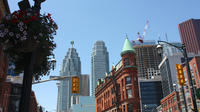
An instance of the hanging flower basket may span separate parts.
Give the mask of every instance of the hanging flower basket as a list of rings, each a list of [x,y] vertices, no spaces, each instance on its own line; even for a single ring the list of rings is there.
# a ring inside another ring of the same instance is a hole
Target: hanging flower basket
[[[36,12],[31,9],[27,9],[29,10],[23,11],[19,10],[5,16],[0,24],[0,44],[4,46],[4,52],[8,53],[9,59],[15,63],[16,67],[15,71],[18,73],[22,73],[24,69],[25,64],[24,63],[24,55],[28,53],[32,53],[36,49],[38,54],[36,61],[37,64],[40,64],[37,66],[35,66],[34,71],[33,70],[35,76],[38,77],[41,75],[45,75],[48,74],[53,65],[50,60],[53,55],[53,50],[55,49],[56,45],[53,39],[57,29],[58,28],[56,24],[52,19],[50,14],[45,14],[41,15],[40,13]]]

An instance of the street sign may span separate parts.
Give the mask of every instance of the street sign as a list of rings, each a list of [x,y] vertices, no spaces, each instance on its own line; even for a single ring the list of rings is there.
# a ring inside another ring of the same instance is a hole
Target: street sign
[[[185,84],[185,79],[183,70],[183,66],[179,64],[176,64],[177,76],[179,83],[180,86],[184,86]]]
[[[78,94],[79,92],[80,94],[80,78],[76,76],[74,77],[72,77],[72,93]]]

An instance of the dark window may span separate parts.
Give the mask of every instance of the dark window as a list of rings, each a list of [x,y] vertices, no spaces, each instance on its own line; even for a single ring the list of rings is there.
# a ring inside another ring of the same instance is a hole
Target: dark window
[[[111,89],[113,95],[114,92],[114,88]]]
[[[129,104],[127,105],[127,109],[128,111],[126,112],[133,112],[133,104]]]
[[[131,77],[129,76],[127,77],[126,78],[126,84],[131,84]]]
[[[177,110],[177,105],[175,105],[174,108],[174,110]]]
[[[134,66],[136,66],[136,60],[134,58],[133,61]]]
[[[127,58],[124,59],[124,64],[125,66],[129,65],[129,59]]]
[[[13,92],[14,94],[18,94],[19,93],[19,89],[17,88],[13,88]]]
[[[136,76],[134,76],[134,80],[136,83],[137,79]]]
[[[125,105],[123,105],[123,112],[125,112]]]
[[[124,87],[124,80],[122,78],[122,87]]]
[[[124,95],[125,94],[123,89],[123,98],[123,100],[125,96]]]

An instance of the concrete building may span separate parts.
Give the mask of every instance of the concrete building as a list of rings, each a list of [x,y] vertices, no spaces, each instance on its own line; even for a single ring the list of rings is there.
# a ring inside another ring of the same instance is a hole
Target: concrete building
[[[181,58],[182,58],[184,57],[180,54],[176,54],[178,55],[169,56],[165,56],[162,61],[159,65],[158,67],[159,67],[161,74],[162,79],[162,83],[163,97],[165,97],[170,94],[170,93],[174,91],[173,83],[174,84],[178,84],[177,80],[178,82],[176,71],[176,64],[180,64],[182,63]]]
[[[138,76],[140,78],[147,79],[156,78],[156,77],[160,78],[160,69],[159,71],[158,66],[161,61],[161,57],[158,53],[156,47],[156,45],[148,45],[142,44],[144,45],[136,45],[133,47],[136,51],[136,60],[137,58],[136,64],[137,62]]]
[[[95,96],[95,90],[97,83],[98,79],[103,78],[104,78],[104,74],[109,72],[109,54],[106,47],[104,42],[102,41],[96,41],[96,43],[94,45],[93,50],[91,56],[91,95]]]
[[[123,112],[140,112],[140,102],[139,93],[138,80],[136,62],[136,56],[135,51],[132,47],[131,43],[129,42],[128,38],[126,38],[123,49],[121,53],[122,58],[117,65],[113,66],[112,69],[109,74],[105,74],[105,79],[99,79],[98,82],[96,90],[95,99],[95,112],[116,112],[118,108],[119,109]]]
[[[175,91],[172,92],[161,100],[161,102],[162,112],[182,112],[182,110],[179,102],[180,102],[179,92]],[[183,112],[185,112],[184,110]]]
[[[186,46],[187,52],[191,53],[195,53],[196,54],[200,53],[200,38],[199,40],[200,34],[200,19],[190,19],[188,20],[183,22],[178,25],[179,31],[181,38],[182,44],[183,42]]]
[[[82,74],[81,77],[81,82],[80,87],[81,85],[81,90],[80,93],[81,91],[81,96],[89,96],[90,94],[90,82],[89,78],[90,78],[88,74]]]
[[[137,45],[156,45],[156,41],[154,40],[143,40],[143,43],[142,43],[138,41],[134,41],[133,39],[132,44],[133,47]]]
[[[163,49],[161,50],[163,50],[162,57],[164,58],[166,56],[170,56],[178,54],[181,54],[180,50],[170,45],[163,43],[162,45]],[[169,42],[172,44],[176,46],[181,46],[181,43],[179,42]]]
[[[23,77],[21,76],[11,76],[9,75],[5,81],[0,83],[2,84],[0,86],[1,87],[0,94],[0,112],[18,112],[19,110],[19,106],[21,93],[22,83]],[[37,101],[35,95],[35,94],[32,90],[31,94],[30,103],[31,101],[30,106],[30,112],[38,112]]]
[[[142,112],[155,112],[157,107],[160,105],[160,100],[161,100],[163,96],[162,89],[161,79],[139,79],[139,87],[140,91],[141,105]]]
[[[71,109],[72,112],[95,112],[95,97],[93,96],[79,96],[76,98],[77,102],[76,104],[72,104]]]
[[[72,47],[68,49],[68,51],[64,59],[63,58],[63,63],[61,67],[60,74],[60,76],[77,76],[81,77],[81,65],[80,56],[79,58],[77,51],[76,53],[76,49],[73,46],[73,41],[71,42],[72,46]],[[59,90],[58,97],[59,98],[61,98],[57,100],[59,101],[58,104],[59,104],[57,110],[59,110],[59,112],[68,112],[71,106],[71,96],[73,95],[72,92],[72,80],[71,78],[68,80],[64,80],[60,81],[60,84],[58,90]],[[79,95],[81,94],[77,94],[75,95]]]

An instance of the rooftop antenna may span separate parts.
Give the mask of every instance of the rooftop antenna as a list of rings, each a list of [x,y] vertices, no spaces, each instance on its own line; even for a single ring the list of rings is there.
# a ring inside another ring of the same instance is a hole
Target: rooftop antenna
[[[158,40],[161,40],[160,35],[159,33],[158,38]]]
[[[73,39],[71,42],[72,47],[73,49],[74,43]]]
[[[168,38],[167,33],[165,33],[166,40],[168,43]]]

